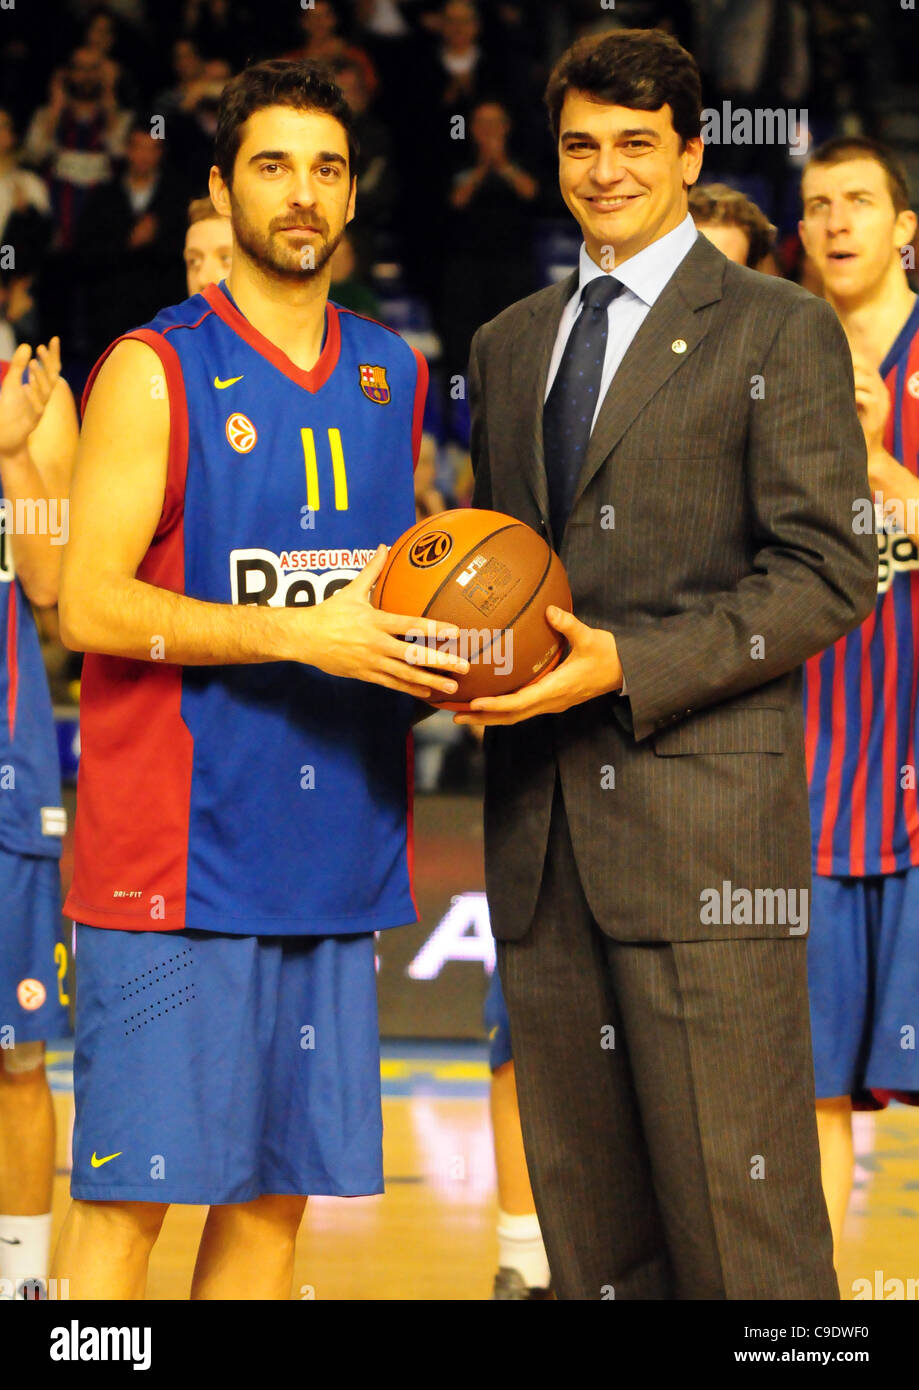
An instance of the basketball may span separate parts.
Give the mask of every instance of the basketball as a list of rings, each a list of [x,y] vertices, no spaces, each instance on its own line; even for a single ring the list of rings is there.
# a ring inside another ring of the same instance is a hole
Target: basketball
[[[441,512],[416,524],[394,542],[372,593],[373,606],[388,612],[424,617],[456,625],[461,631],[455,642],[457,653],[470,661],[470,671],[458,678],[458,688],[451,700],[431,701],[440,708],[465,711],[472,698],[510,694],[547,673],[561,660],[566,641],[545,619],[548,604],[571,612],[571,594],[563,564],[542,537],[529,526],[508,515],[490,510],[464,508]]]

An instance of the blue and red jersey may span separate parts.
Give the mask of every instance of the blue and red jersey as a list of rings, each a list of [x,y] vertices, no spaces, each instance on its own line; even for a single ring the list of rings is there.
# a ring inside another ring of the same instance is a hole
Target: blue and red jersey
[[[866,876],[891,873],[919,864],[919,805],[917,801],[917,691],[919,687],[919,552],[907,535],[878,527],[879,575],[877,603],[873,614],[858,628],[806,663],[804,673],[807,772],[809,781],[814,873],[830,876]],[[892,399],[883,446],[914,475],[919,474],[919,298],[879,370]]]
[[[8,852],[59,859],[67,818],[61,805],[60,764],[48,683],[32,609],[14,569],[11,531],[15,531],[18,520],[10,502],[6,504],[0,532],[0,846]],[[5,379],[9,364],[0,361],[0,384]]]
[[[410,698],[362,680],[339,678],[295,661],[219,666],[172,666],[165,650],[160,661],[87,654],[81,686],[81,745],[73,884],[64,909],[75,919],[99,927],[166,931],[187,928],[238,934],[350,934],[416,921],[411,879]],[[302,370],[246,320],[222,282],[157,315],[151,323],[124,336],[146,342],[159,356],[172,420],[162,518],[136,577],[173,592],[213,603],[312,606],[351,581],[381,541],[390,543],[414,522],[414,475],[428,375],[424,360],[389,328],[328,303],[322,352],[312,370]],[[88,378],[84,404],[111,344]]]

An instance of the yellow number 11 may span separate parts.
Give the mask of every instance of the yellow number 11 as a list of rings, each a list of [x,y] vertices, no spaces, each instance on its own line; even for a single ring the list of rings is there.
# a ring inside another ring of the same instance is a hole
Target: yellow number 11
[[[334,487],[335,510],[348,510],[348,496],[345,464],[339,428],[331,428],[327,430],[331,455]],[[317,458],[313,429],[309,427],[302,427],[301,432],[304,454],[306,475],[307,505],[311,512],[319,510],[320,500]]]

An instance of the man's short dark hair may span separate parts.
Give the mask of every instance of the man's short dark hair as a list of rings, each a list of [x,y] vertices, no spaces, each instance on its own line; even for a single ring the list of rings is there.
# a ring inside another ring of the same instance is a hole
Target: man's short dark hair
[[[749,246],[746,265],[756,268],[774,248],[776,229],[757,205],[743,193],[726,185],[717,184],[697,185],[691,188],[689,195],[689,211],[696,226],[717,225],[737,227],[748,236]]]
[[[669,102],[673,125],[684,147],[686,140],[700,136],[702,99],[700,75],[695,60],[675,39],[659,30],[635,29],[585,37],[575,42],[560,58],[551,72],[544,97],[554,138],[558,141],[562,108],[567,91],[578,90],[600,103],[642,110],[656,111]]]
[[[908,184],[904,166],[890,147],[869,137],[861,136],[840,136],[825,141],[812,152],[807,161],[804,172],[813,165],[832,166],[862,158],[874,159],[884,170],[894,210],[897,215],[910,207]]]
[[[227,185],[231,187],[233,169],[242,138],[241,131],[246,120],[256,111],[274,106],[287,106],[297,110],[325,112],[341,124],[347,136],[350,175],[354,178],[358,149],[353,132],[353,115],[328,65],[310,60],[269,59],[249,66],[228,81],[221,94],[218,111],[214,161]]]

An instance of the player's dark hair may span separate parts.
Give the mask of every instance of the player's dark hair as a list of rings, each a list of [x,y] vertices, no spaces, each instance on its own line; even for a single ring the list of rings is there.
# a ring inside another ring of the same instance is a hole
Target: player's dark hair
[[[255,111],[274,106],[287,106],[297,110],[323,112],[333,117],[344,128],[348,143],[349,170],[353,179],[359,149],[353,131],[353,115],[328,66],[315,61],[270,59],[249,66],[228,81],[221,95],[218,109],[214,161],[227,185],[232,186],[233,169],[242,138],[242,126]]]
[[[561,112],[566,94],[571,90],[580,91],[599,103],[655,112],[668,102],[671,108],[673,125],[684,147],[686,140],[700,136],[702,99],[700,75],[694,59],[674,38],[656,29],[633,29],[586,37],[576,41],[560,58],[551,72],[544,97],[555,142],[559,137]]]
[[[758,206],[741,192],[726,185],[725,184],[695,185],[689,194],[689,211],[696,226],[717,225],[738,227],[747,235],[749,246],[746,264],[755,269],[773,249],[777,230]]]
[[[861,158],[872,158],[884,169],[894,210],[897,215],[911,207],[906,173],[903,165],[892,149],[883,143],[866,136],[839,136],[825,141],[812,152],[805,166],[805,170],[813,165],[831,166]]]

